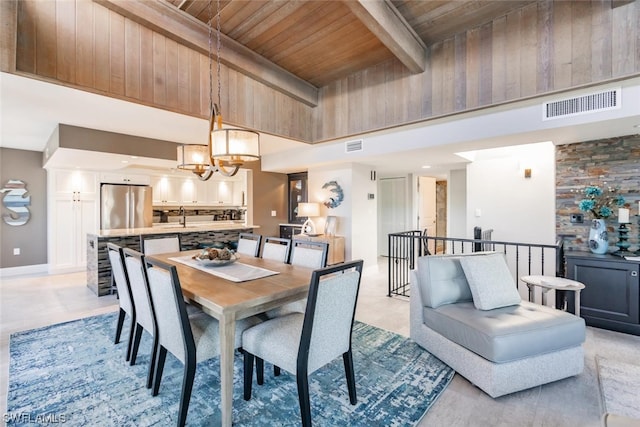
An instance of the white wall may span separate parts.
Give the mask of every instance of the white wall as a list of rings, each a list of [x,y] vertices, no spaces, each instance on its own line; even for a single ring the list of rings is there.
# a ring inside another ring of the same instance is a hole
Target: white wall
[[[335,216],[337,220],[336,235],[345,236],[345,260],[360,259],[365,260],[365,266],[377,265],[377,208],[376,204],[377,194],[377,183],[370,178],[371,167],[358,164],[351,164],[330,168],[313,168],[308,170],[308,195],[309,201],[322,203],[328,199],[330,192],[321,186],[330,181],[335,181],[342,187],[344,194],[344,199],[339,207],[331,209],[321,205],[321,218],[313,219],[318,233],[324,230],[325,219],[327,215]],[[374,194],[374,199],[368,200],[367,194]]]
[[[476,226],[494,230],[492,240],[528,243],[555,244],[555,151],[552,143],[546,142],[479,152],[474,161],[467,165],[467,222],[466,229],[468,234]],[[524,178],[524,167],[532,168],[532,178]]]
[[[447,192],[447,237],[464,238],[468,238],[473,237],[467,231],[467,200],[467,170],[451,170],[448,175]]]

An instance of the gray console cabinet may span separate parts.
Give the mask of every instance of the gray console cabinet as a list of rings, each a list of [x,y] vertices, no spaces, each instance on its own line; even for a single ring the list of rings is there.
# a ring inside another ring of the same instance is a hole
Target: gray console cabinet
[[[617,256],[607,255],[600,255],[584,252],[566,252],[567,278],[584,283],[586,288],[581,291],[581,315],[588,325],[601,328],[633,334],[640,335],[640,263],[636,261],[629,261]],[[573,311],[573,298],[568,299],[569,310]]]

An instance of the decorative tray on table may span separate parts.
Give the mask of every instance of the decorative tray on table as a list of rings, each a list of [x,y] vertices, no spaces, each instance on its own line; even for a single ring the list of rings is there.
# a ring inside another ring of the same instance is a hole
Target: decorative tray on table
[[[208,266],[215,267],[223,266],[231,264],[238,260],[238,256],[231,250],[227,248],[220,249],[214,248],[207,248],[192,257],[195,261],[204,266]]]

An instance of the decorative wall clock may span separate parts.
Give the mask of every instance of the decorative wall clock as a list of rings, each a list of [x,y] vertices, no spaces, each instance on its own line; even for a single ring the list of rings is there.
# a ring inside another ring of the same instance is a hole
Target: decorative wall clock
[[[331,209],[338,207],[342,202],[344,198],[344,194],[342,189],[340,185],[335,181],[329,181],[322,186],[322,189],[327,189],[331,192],[329,199],[322,203],[327,207]]]

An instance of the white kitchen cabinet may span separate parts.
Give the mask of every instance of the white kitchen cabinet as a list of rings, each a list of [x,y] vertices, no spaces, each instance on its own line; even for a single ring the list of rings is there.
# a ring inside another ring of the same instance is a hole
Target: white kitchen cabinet
[[[149,175],[135,174],[108,173],[107,173],[103,173],[100,177],[100,182],[103,183],[121,184],[140,185],[150,185],[151,180]]]
[[[182,189],[181,187],[184,180],[178,177],[165,176],[154,176],[151,181],[152,185],[152,189],[153,205],[161,206],[170,205],[181,205],[182,196],[181,193]]]
[[[51,273],[58,273],[84,270],[86,266],[87,240],[87,233],[96,233],[99,227],[98,208],[99,203],[98,190],[99,186],[97,173],[73,170],[50,170],[49,183],[50,214],[48,227],[49,231],[49,268]]]

